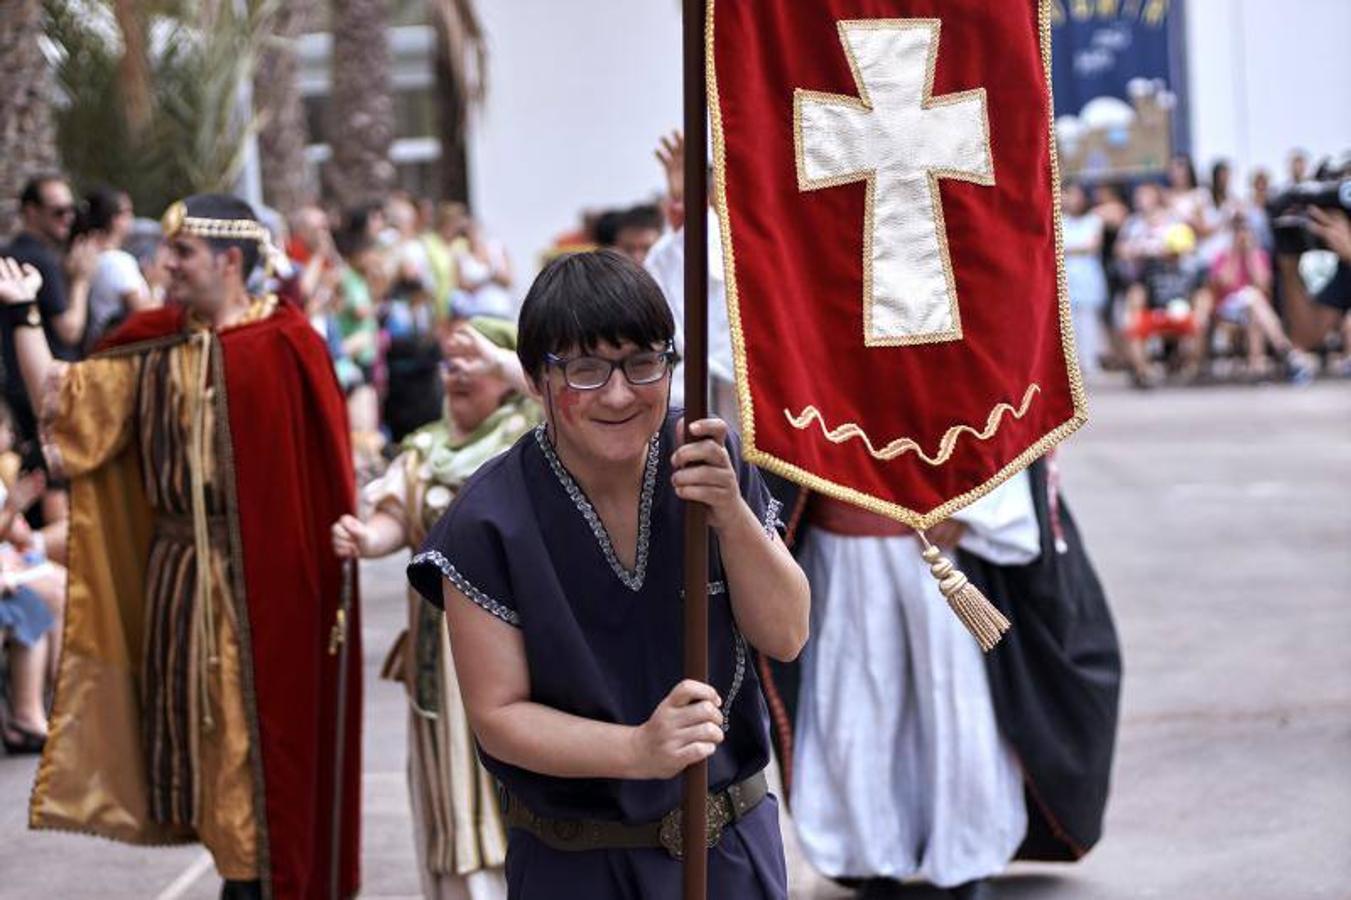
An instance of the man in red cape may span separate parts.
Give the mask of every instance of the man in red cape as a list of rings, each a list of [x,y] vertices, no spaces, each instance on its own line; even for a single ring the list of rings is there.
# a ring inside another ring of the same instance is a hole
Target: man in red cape
[[[171,208],[165,219],[174,297],[183,304],[135,316],[89,360],[71,365],[52,360],[40,328],[30,328],[34,276],[0,263],[0,292],[51,465],[71,478],[70,569],[67,628],[51,730],[30,803],[30,827],[89,833],[133,844],[203,843],[212,854],[227,897],[317,898],[354,895],[358,882],[360,647],[337,653],[343,640],[359,641],[356,607],[326,535],[329,522],[353,510],[355,488],[344,403],[323,343],[295,305],[246,293],[246,278],[271,243],[248,205],[230,196],[201,194]],[[348,661],[344,735],[339,736],[339,659]],[[332,891],[334,817],[341,817],[339,892]],[[343,759],[342,809],[335,809],[338,758]]]

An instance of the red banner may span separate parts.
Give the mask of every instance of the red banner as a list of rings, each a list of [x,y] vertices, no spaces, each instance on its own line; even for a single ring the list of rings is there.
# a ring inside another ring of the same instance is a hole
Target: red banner
[[[709,80],[716,180],[746,453],[752,462],[815,489],[922,528],[942,520],[1033,461],[1085,422],[1085,395],[1075,359],[1064,280],[1050,90],[1048,6],[1030,0],[712,0]]]

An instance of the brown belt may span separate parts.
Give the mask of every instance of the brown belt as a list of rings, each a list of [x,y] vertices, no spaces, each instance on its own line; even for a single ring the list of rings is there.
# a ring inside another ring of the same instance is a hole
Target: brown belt
[[[678,807],[656,822],[633,825],[620,822],[579,819],[552,819],[536,815],[504,789],[502,793],[504,818],[507,829],[518,828],[528,832],[553,849],[572,852],[605,849],[639,849],[662,848],[677,861],[683,857],[682,810]],[[715,847],[727,827],[743,818],[768,795],[768,781],[763,771],[718,793],[709,795],[707,805],[708,847]]]
[[[177,543],[191,544],[195,542],[195,526],[191,515],[166,513],[156,513],[154,523],[155,534],[161,539]],[[228,546],[229,534],[229,519],[223,515],[209,516],[207,521],[210,539],[222,547]]]

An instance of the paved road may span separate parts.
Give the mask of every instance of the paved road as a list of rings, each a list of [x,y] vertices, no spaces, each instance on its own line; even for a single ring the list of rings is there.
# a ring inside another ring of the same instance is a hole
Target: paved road
[[[1273,900],[1351,897],[1351,602],[1351,387],[1343,383],[1298,390],[1283,387],[1223,388],[1138,394],[1109,387],[1094,392],[1093,423],[1064,452],[1065,487],[1113,601],[1125,647],[1127,670],[1124,718],[1106,840],[1086,861],[1075,867],[1017,866],[997,885],[999,898],[1161,898]],[[22,826],[32,762],[0,757],[0,898],[212,898],[217,886],[198,849],[130,849],[83,837],[30,834]],[[365,898],[414,898],[417,892],[402,776],[404,727],[400,692],[374,676],[402,617],[400,563],[395,560],[365,570],[367,699],[364,843]],[[914,888],[897,894],[918,900],[939,895]]]
[[[1113,600],[1125,652],[1124,716],[1106,841],[1077,869],[1035,869],[1008,897],[1163,898],[1345,898],[1351,895],[1351,496],[1351,386],[1341,382],[1304,390],[1275,386],[1148,394],[1099,392],[1091,426],[1064,451],[1066,488]]]

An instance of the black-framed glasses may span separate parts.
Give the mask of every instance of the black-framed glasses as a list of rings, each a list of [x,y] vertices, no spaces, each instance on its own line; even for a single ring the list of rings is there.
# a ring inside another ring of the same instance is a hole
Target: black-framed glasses
[[[595,356],[562,357],[552,354],[546,354],[546,363],[560,368],[570,388],[587,391],[600,389],[607,385],[616,369],[622,370],[627,381],[634,386],[650,385],[660,381],[670,371],[676,360],[675,350],[668,344],[665,349],[637,351],[617,361]]]

